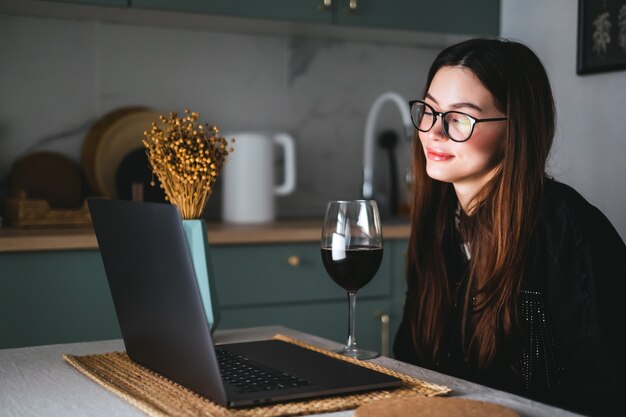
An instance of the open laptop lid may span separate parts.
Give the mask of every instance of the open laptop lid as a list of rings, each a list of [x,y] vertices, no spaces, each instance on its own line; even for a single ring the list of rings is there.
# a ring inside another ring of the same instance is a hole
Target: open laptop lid
[[[227,401],[200,295],[179,212],[175,206],[168,204],[145,203],[89,198],[88,202],[99,246],[127,353],[132,360],[169,378],[218,403],[225,405]]]

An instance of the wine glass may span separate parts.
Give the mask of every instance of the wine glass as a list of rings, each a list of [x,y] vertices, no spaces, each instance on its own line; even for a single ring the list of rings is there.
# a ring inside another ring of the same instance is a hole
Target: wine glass
[[[377,357],[378,353],[357,348],[355,332],[355,310],[356,292],[370,282],[379,268],[383,254],[382,236],[378,208],[375,201],[369,200],[355,200],[353,201],[330,201],[327,207],[321,237],[321,254],[324,267],[334,282],[346,290],[348,295],[349,307],[347,344],[338,353],[358,359],[369,359]]]

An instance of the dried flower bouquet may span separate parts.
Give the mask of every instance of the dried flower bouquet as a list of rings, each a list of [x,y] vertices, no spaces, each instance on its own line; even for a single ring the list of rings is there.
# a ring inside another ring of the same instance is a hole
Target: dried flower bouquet
[[[212,193],[213,187],[229,153],[233,152],[233,148],[228,146],[228,141],[224,138],[219,136],[219,127],[198,122],[198,113],[185,109],[184,116],[180,117],[175,112],[160,116],[160,123],[153,122],[151,130],[143,132],[146,138],[143,142],[147,150],[148,158],[153,170],[166,194],[166,199],[179,208],[184,219],[197,219],[201,217],[207,202]]]

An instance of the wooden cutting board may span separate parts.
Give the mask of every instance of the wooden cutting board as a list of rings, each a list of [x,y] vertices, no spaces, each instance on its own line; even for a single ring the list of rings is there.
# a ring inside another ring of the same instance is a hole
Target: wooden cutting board
[[[54,208],[71,208],[80,207],[83,202],[83,184],[79,167],[74,161],[59,153],[48,151],[41,151],[30,154],[15,161],[9,175],[9,195],[13,197],[21,197],[29,199],[39,199],[46,200]]]
[[[159,122],[159,113],[145,107],[134,106],[120,108],[106,114],[97,121],[88,132],[83,145],[82,154],[82,160],[83,168],[87,182],[96,194],[112,198],[118,198],[116,183],[116,174],[121,163],[125,156],[137,149],[143,147],[144,131],[149,130],[153,122]]]

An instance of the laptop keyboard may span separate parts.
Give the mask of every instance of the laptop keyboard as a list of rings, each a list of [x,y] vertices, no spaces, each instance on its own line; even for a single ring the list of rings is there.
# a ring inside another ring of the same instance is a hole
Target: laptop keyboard
[[[311,385],[311,383],[295,376],[264,366],[260,366],[250,359],[246,357],[230,351],[222,349],[216,349],[216,354],[221,374],[223,381],[235,387],[236,391],[241,393],[248,392],[266,391]]]

